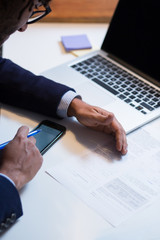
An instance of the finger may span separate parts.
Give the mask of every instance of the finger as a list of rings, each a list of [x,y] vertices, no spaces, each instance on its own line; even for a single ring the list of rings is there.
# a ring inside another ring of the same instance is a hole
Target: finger
[[[124,130],[122,129],[121,129],[115,133],[116,135],[116,146],[117,150],[123,154],[124,156],[127,152],[127,145],[128,147],[126,135]]]
[[[27,137],[27,136],[29,132],[29,128],[26,126],[21,126],[18,130],[14,138],[18,137],[16,136],[26,137]]]
[[[123,148],[121,151],[122,155],[126,155],[128,151],[127,147],[128,146],[124,147]]]
[[[112,132],[113,133],[114,133],[116,140],[116,146],[117,150],[121,152],[122,154],[126,154],[127,152],[127,147],[128,147],[126,135],[125,131],[122,126],[114,116],[114,121],[113,121],[111,126]]]
[[[32,136],[28,138],[30,139],[29,140],[34,144],[36,144],[36,139]]]
[[[126,154],[128,150],[128,146],[127,141],[126,133],[124,132],[123,142],[122,149],[121,151],[124,156]]]

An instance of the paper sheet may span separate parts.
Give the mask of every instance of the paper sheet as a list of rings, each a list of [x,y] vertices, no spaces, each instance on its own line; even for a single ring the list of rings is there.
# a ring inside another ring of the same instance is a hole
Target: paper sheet
[[[114,151],[112,140],[109,147],[104,144],[98,146],[91,151],[75,159],[67,160],[51,169],[46,172],[75,194],[89,206],[92,208],[113,226],[117,226],[123,221],[130,217],[138,211],[151,204],[160,193],[160,138],[152,137],[151,129],[141,129],[136,131],[128,136],[129,150],[128,154],[121,158],[119,154]],[[156,132],[160,137],[160,130]]]

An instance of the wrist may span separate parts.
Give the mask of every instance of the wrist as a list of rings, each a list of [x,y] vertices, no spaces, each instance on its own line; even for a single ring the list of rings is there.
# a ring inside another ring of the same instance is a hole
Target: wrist
[[[0,172],[1,175],[5,177],[12,182],[12,184],[18,189],[16,190],[20,190],[22,188],[21,179],[20,175],[18,174],[16,173],[18,172],[7,170],[2,169]]]
[[[74,117],[72,116],[76,117],[77,115],[77,111],[82,103],[82,100],[78,98],[74,98],[71,102],[68,108],[68,112],[67,113],[68,117]]]

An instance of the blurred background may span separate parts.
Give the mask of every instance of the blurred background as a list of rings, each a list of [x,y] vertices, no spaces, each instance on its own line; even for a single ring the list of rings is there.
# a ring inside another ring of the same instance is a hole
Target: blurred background
[[[53,0],[50,4],[52,11],[47,17],[42,20],[44,21],[48,21],[48,22],[52,21],[57,22],[93,22],[99,23],[97,22],[104,23],[109,22],[112,16],[116,6],[118,2],[118,0],[59,0]]]

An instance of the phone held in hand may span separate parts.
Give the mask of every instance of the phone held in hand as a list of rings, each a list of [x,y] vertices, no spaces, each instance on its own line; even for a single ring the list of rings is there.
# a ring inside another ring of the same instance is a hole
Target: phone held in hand
[[[44,120],[35,128],[33,129],[36,130],[40,129],[41,131],[37,134],[34,136],[36,140],[36,145],[42,155],[56,142],[59,138],[63,136],[63,135],[66,131],[66,128],[63,126],[54,122],[48,120]]]

